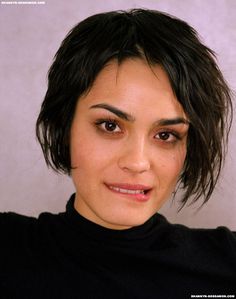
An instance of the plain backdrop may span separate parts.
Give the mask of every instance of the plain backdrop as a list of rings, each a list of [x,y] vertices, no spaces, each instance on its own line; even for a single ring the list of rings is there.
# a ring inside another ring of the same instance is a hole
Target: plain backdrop
[[[45,4],[5,4],[1,0],[0,11],[0,129],[0,211],[14,211],[22,214],[35,216],[44,211],[56,212],[64,211],[67,200],[74,191],[71,179],[65,176],[56,174],[46,167],[40,147],[35,138],[35,123],[47,86],[46,75],[55,53],[66,34],[76,23],[93,14],[106,11],[141,7],[160,10],[176,16],[186,21],[197,30],[203,42],[217,53],[218,61],[220,67],[231,88],[236,91],[236,0],[108,0],[44,0]],[[173,205],[171,200],[167,201],[165,205],[159,212],[165,215],[170,222],[186,224],[191,227],[215,227],[221,225],[228,226],[231,230],[236,230],[236,194],[235,187],[236,163],[235,120],[234,120],[226,163],[219,183],[209,203],[197,212],[200,203],[185,208],[177,214],[178,202],[178,195]]]

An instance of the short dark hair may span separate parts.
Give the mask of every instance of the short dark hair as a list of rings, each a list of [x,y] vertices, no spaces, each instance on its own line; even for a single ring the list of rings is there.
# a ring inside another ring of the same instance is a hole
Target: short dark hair
[[[116,59],[119,64],[127,58],[135,57],[145,59],[151,65],[161,64],[168,76],[175,95],[182,106],[190,121],[190,125],[187,143],[187,153],[185,163],[179,181],[184,191],[182,199],[182,208],[191,196],[194,203],[203,195],[204,199],[203,204],[208,201],[218,179],[225,153],[229,131],[232,120],[232,104],[230,91],[217,65],[214,52],[200,41],[196,31],[185,22],[167,14],[158,11],[143,9],[132,9],[128,11],[115,11],[97,14],[89,17],[78,24],[68,33],[56,54],[48,75],[48,88],[36,125],[36,134],[42,148],[47,164],[57,171],[69,174],[71,170],[70,147],[70,130],[77,102],[81,96],[89,90],[98,74],[110,60]]]

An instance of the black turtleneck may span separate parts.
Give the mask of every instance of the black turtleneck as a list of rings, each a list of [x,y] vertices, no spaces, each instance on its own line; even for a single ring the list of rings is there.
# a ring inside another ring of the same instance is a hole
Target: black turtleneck
[[[215,229],[190,229],[183,225],[171,224],[161,215],[157,213],[143,225],[124,230],[114,230],[105,228],[91,222],[80,215],[74,208],[74,194],[68,202],[64,213],[55,214],[47,213],[40,214],[38,218],[24,216],[13,213],[0,213],[0,220],[1,241],[0,250],[0,298],[47,298],[114,299],[118,298],[127,299],[137,298],[144,299],[177,299],[194,298],[190,295],[236,295],[236,233],[229,230],[225,227],[219,227]]]

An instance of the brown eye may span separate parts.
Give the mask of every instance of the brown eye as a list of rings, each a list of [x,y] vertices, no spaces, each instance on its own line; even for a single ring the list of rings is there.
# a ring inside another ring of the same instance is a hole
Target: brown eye
[[[115,131],[118,126],[117,125],[115,122],[107,121],[105,123],[104,121],[104,126],[107,131]]]
[[[103,120],[99,120],[96,122],[96,126],[101,130],[108,133],[110,132],[111,133],[120,133],[121,131],[120,127],[119,126],[115,120],[107,120],[101,119]]]
[[[163,140],[168,140],[169,139],[171,134],[168,132],[162,132],[158,134],[160,139]]]
[[[180,139],[179,134],[175,132],[163,131],[164,132],[160,132],[154,136],[156,137],[155,138],[167,143],[173,143]]]

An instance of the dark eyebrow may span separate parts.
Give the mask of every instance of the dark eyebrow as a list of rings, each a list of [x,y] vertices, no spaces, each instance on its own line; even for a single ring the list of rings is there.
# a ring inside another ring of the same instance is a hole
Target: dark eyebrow
[[[178,118],[168,119],[161,119],[156,122],[157,125],[162,126],[175,125],[182,124],[189,125],[190,123],[187,119],[180,117],[176,117]]]
[[[101,103],[99,104],[93,105],[88,109],[100,108],[105,109],[115,114],[119,117],[127,121],[129,121],[134,122],[135,120],[134,116],[131,115],[126,112],[122,111],[119,109],[111,105],[105,103]],[[169,119],[161,119],[155,122],[155,125],[162,126],[174,125],[183,124],[189,125],[189,121],[181,117],[175,117],[177,118]]]
[[[99,104],[93,105],[89,108],[91,109],[96,108],[100,108],[105,109],[115,114],[119,117],[127,121],[131,121],[131,122],[135,121],[135,118],[131,115],[113,106],[103,103]]]

